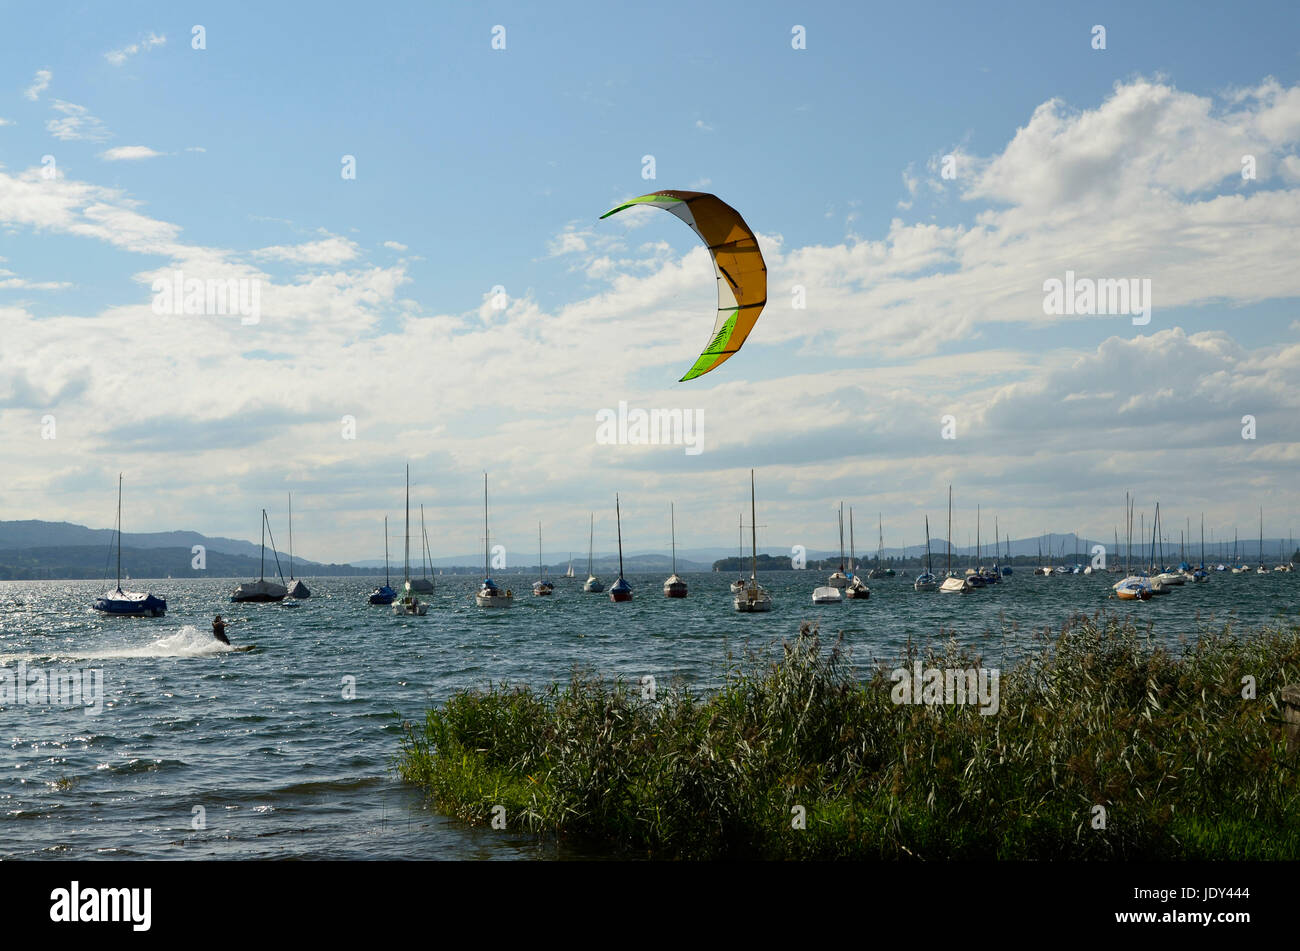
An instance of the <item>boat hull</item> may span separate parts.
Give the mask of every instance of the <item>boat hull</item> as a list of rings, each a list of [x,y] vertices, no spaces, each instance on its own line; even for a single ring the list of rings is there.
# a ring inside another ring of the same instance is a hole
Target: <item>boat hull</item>
[[[843,602],[844,598],[839,589],[829,586],[823,586],[817,588],[812,595],[812,600],[813,604],[838,604]]]
[[[584,582],[583,589],[584,593],[602,593],[604,590],[604,584],[593,577]]]
[[[238,603],[266,603],[282,601],[289,593],[285,587],[276,583],[260,580],[239,585],[232,594],[231,601]]]
[[[165,600],[146,593],[124,592],[114,592],[102,596],[95,601],[92,606],[95,611],[112,616],[133,617],[164,617],[168,606]]]

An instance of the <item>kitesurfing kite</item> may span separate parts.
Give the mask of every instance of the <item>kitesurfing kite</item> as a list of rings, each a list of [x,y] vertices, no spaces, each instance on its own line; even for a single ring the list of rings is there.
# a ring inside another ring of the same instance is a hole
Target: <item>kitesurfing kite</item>
[[[633,206],[643,204],[669,211],[690,226],[708,246],[717,275],[718,307],[714,329],[708,345],[681,381],[691,380],[711,371],[738,352],[757,321],[766,302],[766,267],[755,236],[738,212],[711,193],[665,190],[634,198],[601,216],[601,220]]]

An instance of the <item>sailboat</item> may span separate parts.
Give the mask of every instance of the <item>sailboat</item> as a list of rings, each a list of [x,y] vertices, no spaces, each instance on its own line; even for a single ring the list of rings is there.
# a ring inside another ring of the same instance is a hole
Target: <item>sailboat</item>
[[[1197,568],[1191,574],[1194,582],[1208,582],[1210,579],[1210,574],[1206,568],[1205,561],[1204,522],[1204,515],[1202,512],[1201,521],[1201,549],[1200,562]]]
[[[287,589],[284,585],[269,581],[264,578],[265,558],[265,542],[268,529],[268,519],[265,509],[262,509],[262,520],[261,565],[259,580],[238,585],[232,594],[231,601],[240,603],[253,602],[261,603],[281,601],[287,594]],[[279,566],[278,555],[275,551],[272,539],[278,574],[282,577]]]
[[[675,506],[670,502],[670,527],[672,542],[672,572],[670,576],[664,583],[663,592],[666,597],[675,598],[687,598],[688,591],[687,584],[677,575],[675,567]]]
[[[1126,534],[1127,552],[1125,562],[1125,577],[1111,587],[1119,600],[1149,600],[1154,594],[1150,579],[1146,574],[1131,574],[1133,504],[1126,491]]]
[[[735,610],[745,613],[770,612],[772,607],[772,597],[756,580],[756,517],[754,479],[753,470],[751,470],[751,531],[752,535],[751,554],[751,576],[749,582],[742,591],[736,593],[733,600]]]
[[[891,578],[895,576],[895,570],[891,567],[882,567],[883,557],[883,523],[882,514],[878,512],[878,522],[879,532],[877,562],[876,571],[882,572],[882,576]]]
[[[383,586],[375,588],[369,596],[368,601],[371,605],[390,605],[397,599],[397,592],[391,588],[389,574],[387,517],[385,516],[384,523],[385,545],[385,574],[386,580]]]
[[[292,517],[292,500],[291,493],[289,493],[289,562],[291,571],[288,588],[287,596],[297,599],[305,599],[310,597],[310,592],[302,581],[295,579],[293,568],[293,540]]]
[[[951,566],[951,524],[952,502],[952,490],[950,484],[949,489],[948,524],[948,543],[946,576],[939,588],[940,593],[969,593],[974,589],[967,578],[955,575]]]
[[[572,564],[572,555],[570,552],[568,566],[565,577],[571,579],[575,577]]]
[[[843,507],[841,502],[839,509],[838,517],[839,527],[839,543],[840,551],[839,568],[828,577],[827,586],[837,589],[845,589],[848,584],[848,576],[845,572],[843,537]]]
[[[593,574],[592,551],[592,545],[594,534],[594,513],[592,513],[589,529],[588,577],[584,583],[583,590],[586,593],[601,593],[604,589],[603,583]]]
[[[551,596],[555,586],[545,578],[545,570],[542,552],[541,529],[541,524],[539,521],[538,532],[539,554],[539,579],[532,584],[533,596]]]
[[[93,602],[93,609],[100,612],[117,616],[160,617],[165,615],[167,607],[166,601],[149,593],[129,592],[123,590],[121,586],[121,505],[122,477],[119,474],[119,491],[117,521],[115,528],[115,539],[117,547],[117,582],[114,590],[103,594]]]
[[[513,593],[508,588],[504,590],[494,583],[490,575],[490,538],[488,518],[488,499],[487,476],[485,471],[484,476],[484,513],[485,535],[485,578],[482,585],[476,595],[476,602],[479,607],[490,608],[509,608],[513,602]]]
[[[878,542],[878,552],[875,566],[867,572],[868,579],[880,579],[886,577],[887,574],[881,563],[883,550],[883,528],[881,524]]]
[[[738,569],[743,563],[743,513],[738,523]],[[742,575],[740,578],[730,584],[730,590],[734,594],[744,590],[746,582]]]
[[[926,532],[926,570],[914,580],[914,590],[920,592],[936,591],[939,586],[939,581],[933,573],[929,530],[928,513],[925,520]]]
[[[616,492],[616,520],[618,528],[619,566],[619,577],[611,587],[609,592],[610,600],[618,603],[631,601],[633,597],[633,592],[631,587],[624,577],[622,544],[621,539],[621,511],[618,496]]]
[[[423,593],[434,593],[435,585],[429,576],[431,572],[431,552],[429,547],[422,503],[420,507],[421,520],[422,556],[423,574],[422,578],[411,580],[408,587],[412,592]]]
[[[868,599],[870,595],[870,589],[862,579],[856,573],[853,516],[853,511],[850,507],[850,544],[849,583],[844,592],[844,597],[851,599]]]
[[[1268,569],[1264,563],[1263,544],[1263,527],[1262,506],[1260,512],[1259,556],[1260,562],[1256,570],[1256,574],[1268,574]]]
[[[404,583],[402,596],[393,605],[395,614],[410,616],[425,616],[427,612],[427,605],[419,600],[412,591],[412,584],[409,573],[410,526],[409,509],[409,463],[406,468],[405,540],[404,567]]]

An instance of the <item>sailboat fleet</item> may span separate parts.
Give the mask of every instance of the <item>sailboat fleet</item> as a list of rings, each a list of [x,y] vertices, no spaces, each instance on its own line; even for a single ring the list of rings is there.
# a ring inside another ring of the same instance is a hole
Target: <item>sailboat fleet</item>
[[[1173,542],[1163,528],[1161,503],[1155,502],[1150,534],[1131,494],[1125,493],[1126,548],[1120,548],[1117,528],[1108,565],[1083,564],[1087,544],[1080,533],[1074,533],[1074,565],[1068,565],[1068,537],[1058,547],[1057,536],[1040,536],[1037,576],[1051,577],[1063,574],[1093,575],[1097,571],[1123,575],[1111,587],[1112,597],[1127,601],[1144,601],[1167,594],[1186,583],[1207,584],[1215,571],[1259,575],[1293,571],[1292,558],[1279,542],[1277,564],[1271,568],[1265,555],[1263,513],[1259,508],[1258,561],[1251,565],[1235,531],[1229,564],[1207,562],[1205,518],[1201,513],[1199,559],[1194,568],[1188,558],[1197,556],[1189,518],[1177,541],[1179,564],[1171,568],[1166,562],[1166,548],[1172,560]],[[945,569],[942,576],[934,571],[929,518],[925,515],[925,566],[912,583],[914,592],[969,593],[1002,581],[1012,570],[1003,560],[1002,540],[995,520],[992,567],[984,563],[981,507],[977,505],[974,555],[963,570],[954,568],[952,545],[953,489],[949,486]],[[433,562],[423,504],[420,508],[419,535],[421,578],[411,577],[410,465],[406,466],[403,578],[400,593],[390,585],[388,518],[384,517],[385,583],[372,591],[368,600],[371,605],[392,606],[396,615],[426,616],[429,605],[417,595],[434,593],[435,587],[430,577]],[[310,598],[312,593],[295,574],[292,495],[288,493],[289,577],[285,582],[266,510],[262,509],[259,577],[236,586],[230,600],[241,603],[261,603]],[[811,595],[817,606],[869,599],[872,592],[857,569],[854,509],[848,512],[849,546],[845,560],[843,502],[837,509],[839,566]],[[167,611],[167,600],[151,593],[125,591],[122,586],[122,479],[119,475],[117,513],[112,543],[117,555],[116,584],[94,600],[93,610],[112,616],[163,617]],[[730,583],[734,609],[742,614],[772,611],[773,596],[757,579],[756,474],[751,470],[750,573]],[[482,608],[510,608],[515,594],[493,581],[487,473],[484,473],[484,570],[482,583],[474,598]],[[682,599],[688,596],[688,582],[677,572],[675,503],[670,503],[671,573],[661,586],[665,598]],[[631,602],[634,594],[624,569],[620,495],[616,494],[615,508],[619,563],[618,577],[608,592],[612,602]],[[547,577],[540,521],[538,525],[538,578],[531,584],[534,597],[552,596],[557,585]],[[594,572],[594,515],[589,518],[587,577],[580,589],[585,593],[603,593],[606,587]],[[895,573],[883,563],[883,515],[878,517],[878,552],[867,578],[885,578]],[[268,538],[278,581],[266,578]],[[572,554],[562,578],[575,579]],[[1006,538],[1006,560],[1010,561],[1010,536]],[[740,521],[742,559],[744,517]],[[1226,543],[1216,550],[1226,555]]]

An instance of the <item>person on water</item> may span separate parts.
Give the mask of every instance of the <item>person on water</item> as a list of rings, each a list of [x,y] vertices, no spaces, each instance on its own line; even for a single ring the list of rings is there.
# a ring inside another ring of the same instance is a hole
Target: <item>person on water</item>
[[[227,638],[225,632],[225,625],[221,616],[217,615],[213,622],[212,629],[215,638],[226,645],[230,645],[230,641]]]

